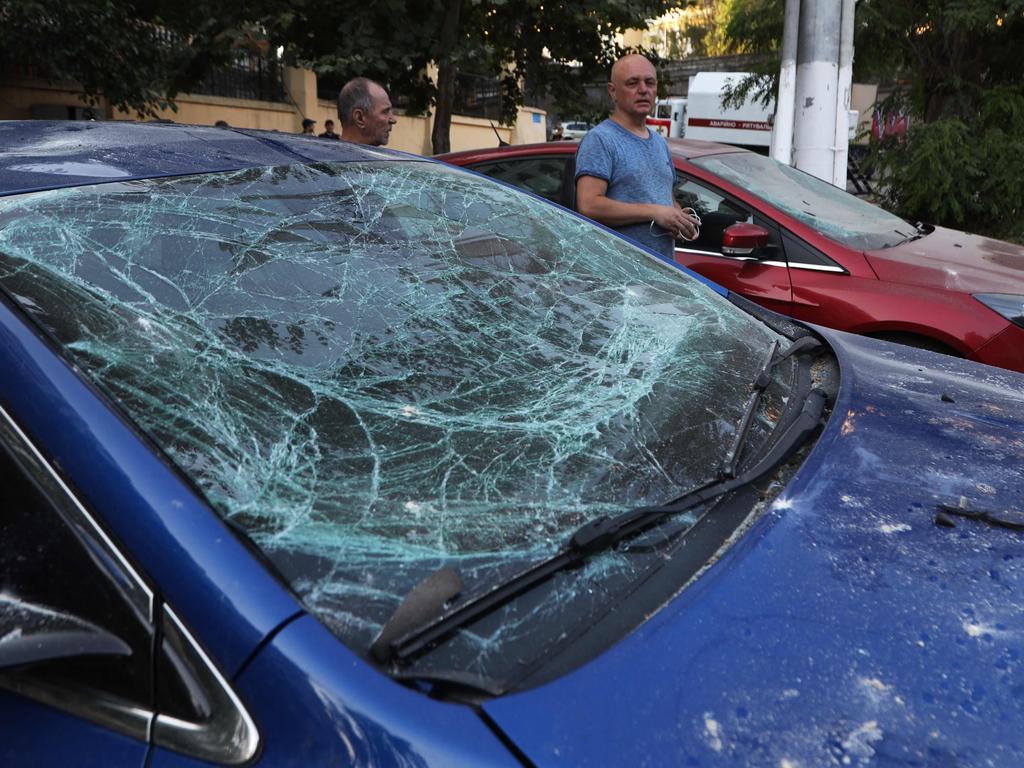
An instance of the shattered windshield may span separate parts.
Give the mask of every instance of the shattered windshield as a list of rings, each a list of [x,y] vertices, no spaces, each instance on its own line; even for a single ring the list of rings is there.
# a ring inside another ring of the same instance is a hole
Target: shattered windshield
[[[691,162],[759,197],[775,207],[830,238],[851,248],[869,250],[893,246],[914,235],[915,227],[903,219],[811,175],[753,152],[743,152],[692,158]]]
[[[775,334],[698,281],[578,217],[488,180],[434,163],[405,161],[276,167],[185,177],[119,182],[0,199],[0,286],[21,304],[202,490],[215,510],[256,543],[317,618],[363,655],[400,600],[425,576],[448,564],[469,584],[488,584],[554,552],[574,529],[596,517],[669,499],[715,477]],[[468,633],[454,664],[486,671],[507,638],[541,637],[550,617],[572,614],[575,597],[600,602],[599,584],[613,572],[628,578],[639,566],[620,551],[597,560],[487,637]],[[768,397],[751,436],[765,439],[785,392]]]

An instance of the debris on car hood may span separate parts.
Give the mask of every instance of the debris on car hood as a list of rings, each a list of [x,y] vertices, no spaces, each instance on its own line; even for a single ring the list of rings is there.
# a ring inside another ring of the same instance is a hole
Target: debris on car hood
[[[842,368],[842,386],[833,416],[809,457],[770,508],[723,558],[630,636],[589,664],[552,683],[485,703],[484,710],[528,757],[537,764],[599,765],[613,754],[618,763],[698,765],[866,765],[882,759],[887,764],[1024,764],[1024,743],[1016,726],[1024,714],[1019,682],[1024,671],[1024,615],[1018,605],[1024,582],[1024,532],[949,513],[949,509],[982,510],[999,520],[1020,520],[1024,498],[1021,376],[915,350],[885,346],[869,339],[821,330],[836,349]],[[636,737],[637,733],[650,734],[657,744]]]

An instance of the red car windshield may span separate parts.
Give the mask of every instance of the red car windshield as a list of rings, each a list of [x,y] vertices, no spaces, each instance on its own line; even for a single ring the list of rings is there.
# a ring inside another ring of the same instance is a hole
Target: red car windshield
[[[743,152],[692,158],[692,163],[759,197],[773,206],[833,240],[851,248],[869,250],[890,247],[904,241],[915,234],[915,227],[906,221],[809,174],[755,153]]]

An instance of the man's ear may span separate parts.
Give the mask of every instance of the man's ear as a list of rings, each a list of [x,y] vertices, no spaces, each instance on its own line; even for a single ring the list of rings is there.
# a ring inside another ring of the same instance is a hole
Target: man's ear
[[[361,129],[365,126],[365,112],[359,108],[355,108],[352,113],[352,123]]]

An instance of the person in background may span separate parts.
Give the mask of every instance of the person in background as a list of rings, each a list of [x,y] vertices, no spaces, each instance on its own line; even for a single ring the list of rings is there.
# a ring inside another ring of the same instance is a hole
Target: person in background
[[[696,221],[684,212],[672,197],[675,173],[667,143],[663,137],[646,126],[646,118],[654,107],[657,91],[657,78],[654,66],[643,56],[632,54],[620,58],[612,67],[608,91],[613,103],[612,115],[586,134],[581,141],[576,157],[576,204],[580,213],[616,230],[661,255],[673,258],[675,238],[693,239],[697,234]]]
[[[343,86],[338,97],[338,114],[342,129],[342,140],[374,146],[387,145],[392,128],[397,121],[387,92],[381,85],[367,78],[358,77],[351,80]]]
[[[342,137],[334,131],[334,120],[329,119],[324,122],[325,127],[325,131],[318,136],[327,139],[338,140]]]
[[[302,134],[307,135],[315,135],[314,127],[317,121],[309,118],[304,118],[302,121]]]
[[[220,128],[231,128],[227,121],[223,120],[224,119],[220,119],[215,122],[214,126]]]

